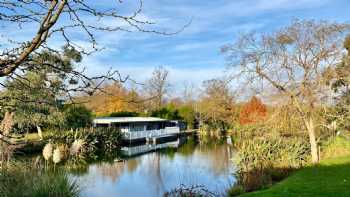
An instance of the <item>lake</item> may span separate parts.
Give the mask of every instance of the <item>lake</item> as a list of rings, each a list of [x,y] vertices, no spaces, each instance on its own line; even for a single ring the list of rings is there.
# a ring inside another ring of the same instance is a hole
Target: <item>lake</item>
[[[187,186],[203,186],[210,191],[220,194],[224,194],[225,190],[235,182],[234,174],[234,166],[231,159],[234,155],[234,150],[226,138],[217,139],[193,137],[178,138],[178,139],[158,145],[146,144],[130,147],[123,147],[122,152],[126,157],[122,159],[117,159],[112,162],[102,162],[89,165],[86,171],[83,173],[73,175],[82,189],[82,196],[92,197],[99,196],[126,196],[130,197],[137,196],[163,196],[164,193],[182,185]]]

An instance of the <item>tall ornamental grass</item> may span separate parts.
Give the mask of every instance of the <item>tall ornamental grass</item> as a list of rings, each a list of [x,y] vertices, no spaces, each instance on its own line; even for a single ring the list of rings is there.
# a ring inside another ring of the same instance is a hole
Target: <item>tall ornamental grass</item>
[[[9,168],[0,170],[0,193],[2,197],[48,197],[46,196],[55,197],[75,197],[79,196],[80,190],[76,182],[69,178],[65,172],[60,170],[50,171],[35,169],[24,167],[13,167]]]
[[[85,128],[83,129],[72,130],[64,131],[59,131],[51,132],[51,135],[47,136],[47,140],[55,144],[63,144],[70,147],[71,156],[79,156],[83,155],[85,157],[91,158],[95,157],[99,153],[109,153],[118,150],[121,144],[122,139],[122,135],[120,131],[114,128]]]
[[[237,176],[238,180],[236,188],[231,190],[241,190],[245,192],[260,189],[270,185],[274,182],[278,181],[287,176],[290,172],[307,164],[309,159],[309,154],[310,152],[308,143],[305,138],[291,137],[286,138],[282,137],[257,137],[249,139],[242,139],[234,145],[238,147],[237,157],[235,157],[234,162],[237,167]]]

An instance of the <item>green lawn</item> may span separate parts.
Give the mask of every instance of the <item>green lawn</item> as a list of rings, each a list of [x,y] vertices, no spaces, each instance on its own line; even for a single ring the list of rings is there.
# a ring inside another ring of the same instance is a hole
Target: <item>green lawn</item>
[[[298,171],[283,181],[275,185],[268,189],[251,193],[244,194],[243,197],[251,197],[260,196],[264,197],[271,196],[279,196],[283,197],[288,196],[310,196],[314,197],[319,196],[337,196],[335,197],[344,196],[350,196],[350,156],[333,159],[325,160],[320,165],[313,167],[309,167]]]

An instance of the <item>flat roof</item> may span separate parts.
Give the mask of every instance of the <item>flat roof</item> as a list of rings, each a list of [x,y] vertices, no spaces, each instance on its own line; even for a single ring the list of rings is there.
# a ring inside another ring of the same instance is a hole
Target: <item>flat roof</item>
[[[169,120],[153,117],[98,117],[100,118],[95,118],[93,121],[93,123],[98,124],[104,124],[117,123],[121,123],[144,122],[162,122],[167,121]]]

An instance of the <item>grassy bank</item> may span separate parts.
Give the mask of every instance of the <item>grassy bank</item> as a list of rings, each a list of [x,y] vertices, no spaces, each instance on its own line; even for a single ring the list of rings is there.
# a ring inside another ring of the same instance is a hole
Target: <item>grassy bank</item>
[[[268,196],[333,196],[350,196],[350,155],[341,157],[329,159],[322,161],[318,166],[310,167],[305,168],[298,171],[283,181],[275,185],[268,189],[256,192],[244,194],[243,197]]]

